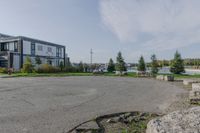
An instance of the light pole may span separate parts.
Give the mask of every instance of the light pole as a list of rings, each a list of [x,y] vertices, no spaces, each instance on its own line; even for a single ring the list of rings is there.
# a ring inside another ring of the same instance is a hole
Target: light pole
[[[90,53],[90,60],[91,72],[92,70],[92,65],[93,61],[92,63],[93,59],[93,50],[91,48]]]

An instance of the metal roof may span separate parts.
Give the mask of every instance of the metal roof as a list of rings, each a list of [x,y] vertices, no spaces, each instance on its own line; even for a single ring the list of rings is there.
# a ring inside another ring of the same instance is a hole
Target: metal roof
[[[0,39],[5,38],[11,37],[12,36],[0,33]]]
[[[3,34],[0,33],[0,42],[7,42],[11,41],[22,40],[29,41],[34,43],[38,43],[54,46],[65,47],[65,46],[54,43],[49,42],[37,39],[35,39],[23,36],[11,36]]]

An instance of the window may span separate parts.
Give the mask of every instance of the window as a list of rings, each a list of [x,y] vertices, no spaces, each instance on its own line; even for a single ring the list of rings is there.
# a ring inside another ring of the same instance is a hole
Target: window
[[[38,45],[38,51],[43,51],[43,46],[42,45]]]
[[[35,55],[35,43],[31,43],[31,55]]]
[[[18,42],[14,42],[14,52],[18,52]]]
[[[56,55],[57,57],[61,57],[62,55],[62,48],[57,48],[56,51]]]
[[[47,50],[48,52],[52,52],[52,48],[50,47],[48,47]]]
[[[9,49],[9,43],[3,43],[1,46],[1,51],[8,51]]]
[[[59,57],[59,48],[56,48],[56,57]]]

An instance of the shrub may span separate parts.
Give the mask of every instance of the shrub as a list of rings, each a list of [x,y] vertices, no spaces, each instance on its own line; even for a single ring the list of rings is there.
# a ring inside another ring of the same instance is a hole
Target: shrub
[[[67,66],[62,70],[65,72],[79,72],[79,68],[71,66]]]
[[[59,64],[60,70],[63,71],[64,65],[62,60]]]
[[[6,68],[0,68],[0,73],[8,73],[8,69]]]
[[[77,69],[78,69],[78,72],[84,72],[84,66],[82,62],[80,62]]]
[[[21,71],[25,73],[32,73],[34,70],[34,66],[32,64],[30,57],[27,56],[26,59],[25,64],[24,62],[23,67]]]
[[[36,56],[35,59],[35,63],[38,65],[42,64],[42,62],[39,56]]]
[[[54,73],[61,72],[59,68],[51,66],[52,65],[46,64],[44,64],[40,66],[36,71],[36,72],[41,73]]]

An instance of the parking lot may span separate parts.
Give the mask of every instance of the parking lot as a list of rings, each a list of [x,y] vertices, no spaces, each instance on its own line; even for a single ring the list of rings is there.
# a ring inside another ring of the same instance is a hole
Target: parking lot
[[[177,95],[185,92],[184,90],[167,82],[161,81],[157,81],[153,79],[128,78],[118,77],[108,77],[98,76],[96,77],[66,77],[60,78],[56,77],[26,78],[4,78],[0,79],[0,133],[62,133],[82,122],[100,115],[128,111],[138,111],[161,112],[167,108],[171,103],[175,101]]]

